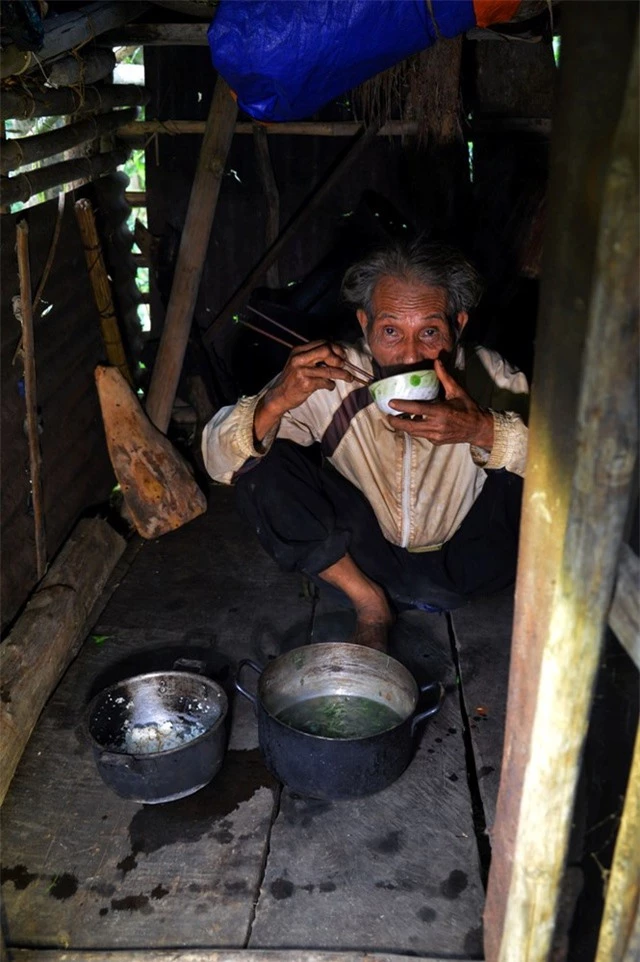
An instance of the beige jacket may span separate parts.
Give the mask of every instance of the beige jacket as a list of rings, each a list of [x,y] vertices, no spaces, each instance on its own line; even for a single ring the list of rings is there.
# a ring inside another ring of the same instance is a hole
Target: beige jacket
[[[205,466],[213,479],[229,485],[248,460],[266,456],[276,436],[307,446],[320,441],[324,454],[339,472],[360,489],[371,504],[387,541],[417,551],[438,547],[453,536],[483,488],[487,470],[504,468],[523,477],[527,451],[527,429],[523,419],[528,405],[528,384],[524,375],[491,350],[459,347],[456,359],[456,378],[479,405],[490,410],[494,419],[494,444],[490,453],[464,443],[436,446],[425,440],[394,431],[373,402],[367,387],[338,380],[334,391],[317,390],[302,404],[284,415],[279,425],[266,436],[259,451],[254,444],[253,424],[256,405],[269,386],[255,396],[241,398],[236,405],[219,410],[203,431],[202,448]],[[373,360],[364,340],[345,346],[348,360],[370,372]]]

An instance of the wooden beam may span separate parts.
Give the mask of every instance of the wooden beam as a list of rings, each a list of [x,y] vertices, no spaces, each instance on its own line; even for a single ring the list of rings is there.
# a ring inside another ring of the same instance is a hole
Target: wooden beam
[[[91,286],[98,314],[102,339],[109,364],[117,368],[128,383],[134,385],[127,360],[114,307],[110,282],[104,262],[101,244],[91,203],[88,198],[81,198],[73,205],[84,251]]]
[[[136,117],[136,108],[128,108],[124,110],[92,117],[48,132],[20,138],[14,138],[4,142],[0,151],[0,172],[6,174],[19,168],[62,153],[75,147],[89,142],[114,131],[125,116],[131,119]]]
[[[142,106],[149,102],[151,95],[150,90],[138,85],[116,84],[100,84],[79,89],[71,88],[55,89],[42,87],[42,89],[22,87],[18,90],[3,91],[0,100],[0,120],[21,119],[29,119],[33,117],[74,115],[78,117],[97,112],[105,112],[115,107]]]
[[[626,544],[622,544],[614,595],[609,616],[609,626],[634,662],[640,670],[640,557]]]
[[[207,35],[209,23],[159,24],[135,23],[120,27],[108,32],[100,40],[111,46],[132,46],[136,45],[153,46],[208,46]]]
[[[611,870],[607,881],[605,903],[595,962],[633,962],[639,958],[640,947],[640,726],[637,731],[635,745],[622,814],[617,836]]]
[[[548,231],[538,327],[527,474],[525,482],[504,754],[485,914],[485,953],[487,961],[547,962],[551,946],[592,694],[611,597],[637,454],[638,328],[637,264],[638,260],[638,126],[636,8],[597,3],[567,6],[563,20],[563,63],[552,153]]]
[[[12,962],[408,962],[408,956],[385,952],[357,951],[324,951],[300,949],[168,949],[57,950],[45,949],[17,949],[11,948]],[[431,956],[412,956],[411,962],[442,962]],[[465,962],[465,960],[449,957],[447,962]]]
[[[364,124],[357,122],[318,122],[294,121],[259,125],[269,136],[284,135],[293,135],[331,137],[345,137],[352,138],[364,129]],[[156,134],[171,135],[194,134],[203,134],[205,129],[205,121],[173,120],[150,120],[123,124],[118,130],[118,136],[124,139],[147,137]],[[379,128],[378,136],[411,136],[418,132],[418,123],[411,121],[392,121]],[[234,129],[235,134],[247,135],[253,134],[255,124],[250,122],[237,122]]]
[[[124,550],[127,542],[102,519],[83,519],[78,524],[29,602],[13,629],[0,647],[0,746],[0,805],[4,799],[14,772],[42,709],[71,661],[76,655],[89,628],[92,611],[111,572]]]
[[[22,63],[22,68],[18,72],[23,73],[35,69],[39,64],[82,45],[107,31],[133,20],[149,9],[149,3],[130,0],[126,3],[98,1],[71,12],[48,17],[44,22],[44,44],[36,54],[30,53],[28,57],[13,44],[8,46],[0,52],[0,79],[4,79],[16,72],[16,68]]]
[[[267,136],[264,126],[254,124],[254,144],[259,177],[262,185],[267,207],[267,215],[265,229],[265,248],[269,248],[276,240],[279,234],[280,208],[280,199],[267,141]],[[266,272],[267,285],[275,289],[279,287],[279,273],[277,263],[273,263]]]
[[[146,191],[125,191],[125,201],[132,207],[146,207],[147,203],[147,198]]]
[[[80,181],[88,182],[111,172],[124,163],[129,155],[129,148],[122,147],[107,153],[57,163],[25,173],[20,173],[10,178],[0,178],[0,204],[9,205],[18,202],[26,203],[31,197],[45,191]]]
[[[26,419],[29,453],[31,492],[34,519],[36,566],[38,581],[44,576],[46,570],[47,554],[42,489],[42,461],[39,435],[35,351],[29,249],[28,235],[29,229],[26,220],[20,220],[17,225],[17,255],[20,286],[20,305],[19,318],[22,329],[22,352],[24,372]]]
[[[160,431],[166,433],[181,371],[222,179],[237,115],[237,105],[225,81],[218,75],[202,143],[177,259],[172,287],[147,399],[147,414]]]
[[[271,264],[275,263],[281,252],[344,175],[362,155],[376,137],[378,128],[372,126],[364,133],[357,135],[346,152],[325,178],[305,200],[285,229],[246,278],[202,336],[206,344],[212,341],[217,330],[221,330],[234,313],[242,307],[256,284],[262,280]]]

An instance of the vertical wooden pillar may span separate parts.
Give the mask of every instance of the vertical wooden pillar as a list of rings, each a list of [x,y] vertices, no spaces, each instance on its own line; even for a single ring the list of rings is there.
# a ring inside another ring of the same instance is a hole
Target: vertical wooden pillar
[[[225,81],[218,76],[208,117],[182,235],[168,307],[149,390],[146,407],[149,417],[159,430],[166,433],[182,367],[223,174],[237,115],[237,106]]]
[[[488,962],[546,962],[551,947],[594,679],[612,592],[637,447],[638,337],[638,116],[637,61],[633,56],[637,9],[632,5],[596,2],[568,4],[563,21],[561,84],[552,145],[549,228],[547,232],[532,405],[530,449],[525,484],[503,769],[493,836],[493,856],[485,914],[485,955]]]

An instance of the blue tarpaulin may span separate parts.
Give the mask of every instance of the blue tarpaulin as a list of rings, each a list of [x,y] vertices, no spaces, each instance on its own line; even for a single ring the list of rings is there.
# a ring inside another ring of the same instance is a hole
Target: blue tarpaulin
[[[432,0],[429,5],[423,0],[221,0],[208,34],[213,64],[237,96],[239,106],[256,120],[268,122],[307,118],[328,102],[410,55],[433,44],[439,37],[454,37],[477,24],[473,0]]]

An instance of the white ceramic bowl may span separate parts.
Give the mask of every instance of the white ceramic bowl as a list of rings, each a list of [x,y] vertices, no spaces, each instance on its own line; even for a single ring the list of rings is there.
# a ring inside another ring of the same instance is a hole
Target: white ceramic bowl
[[[434,370],[425,370],[421,371],[413,371],[399,374],[379,380],[368,386],[378,408],[385,414],[398,415],[404,413],[389,406],[389,402],[394,399],[425,401],[431,401],[437,397],[439,390],[439,380]]]

